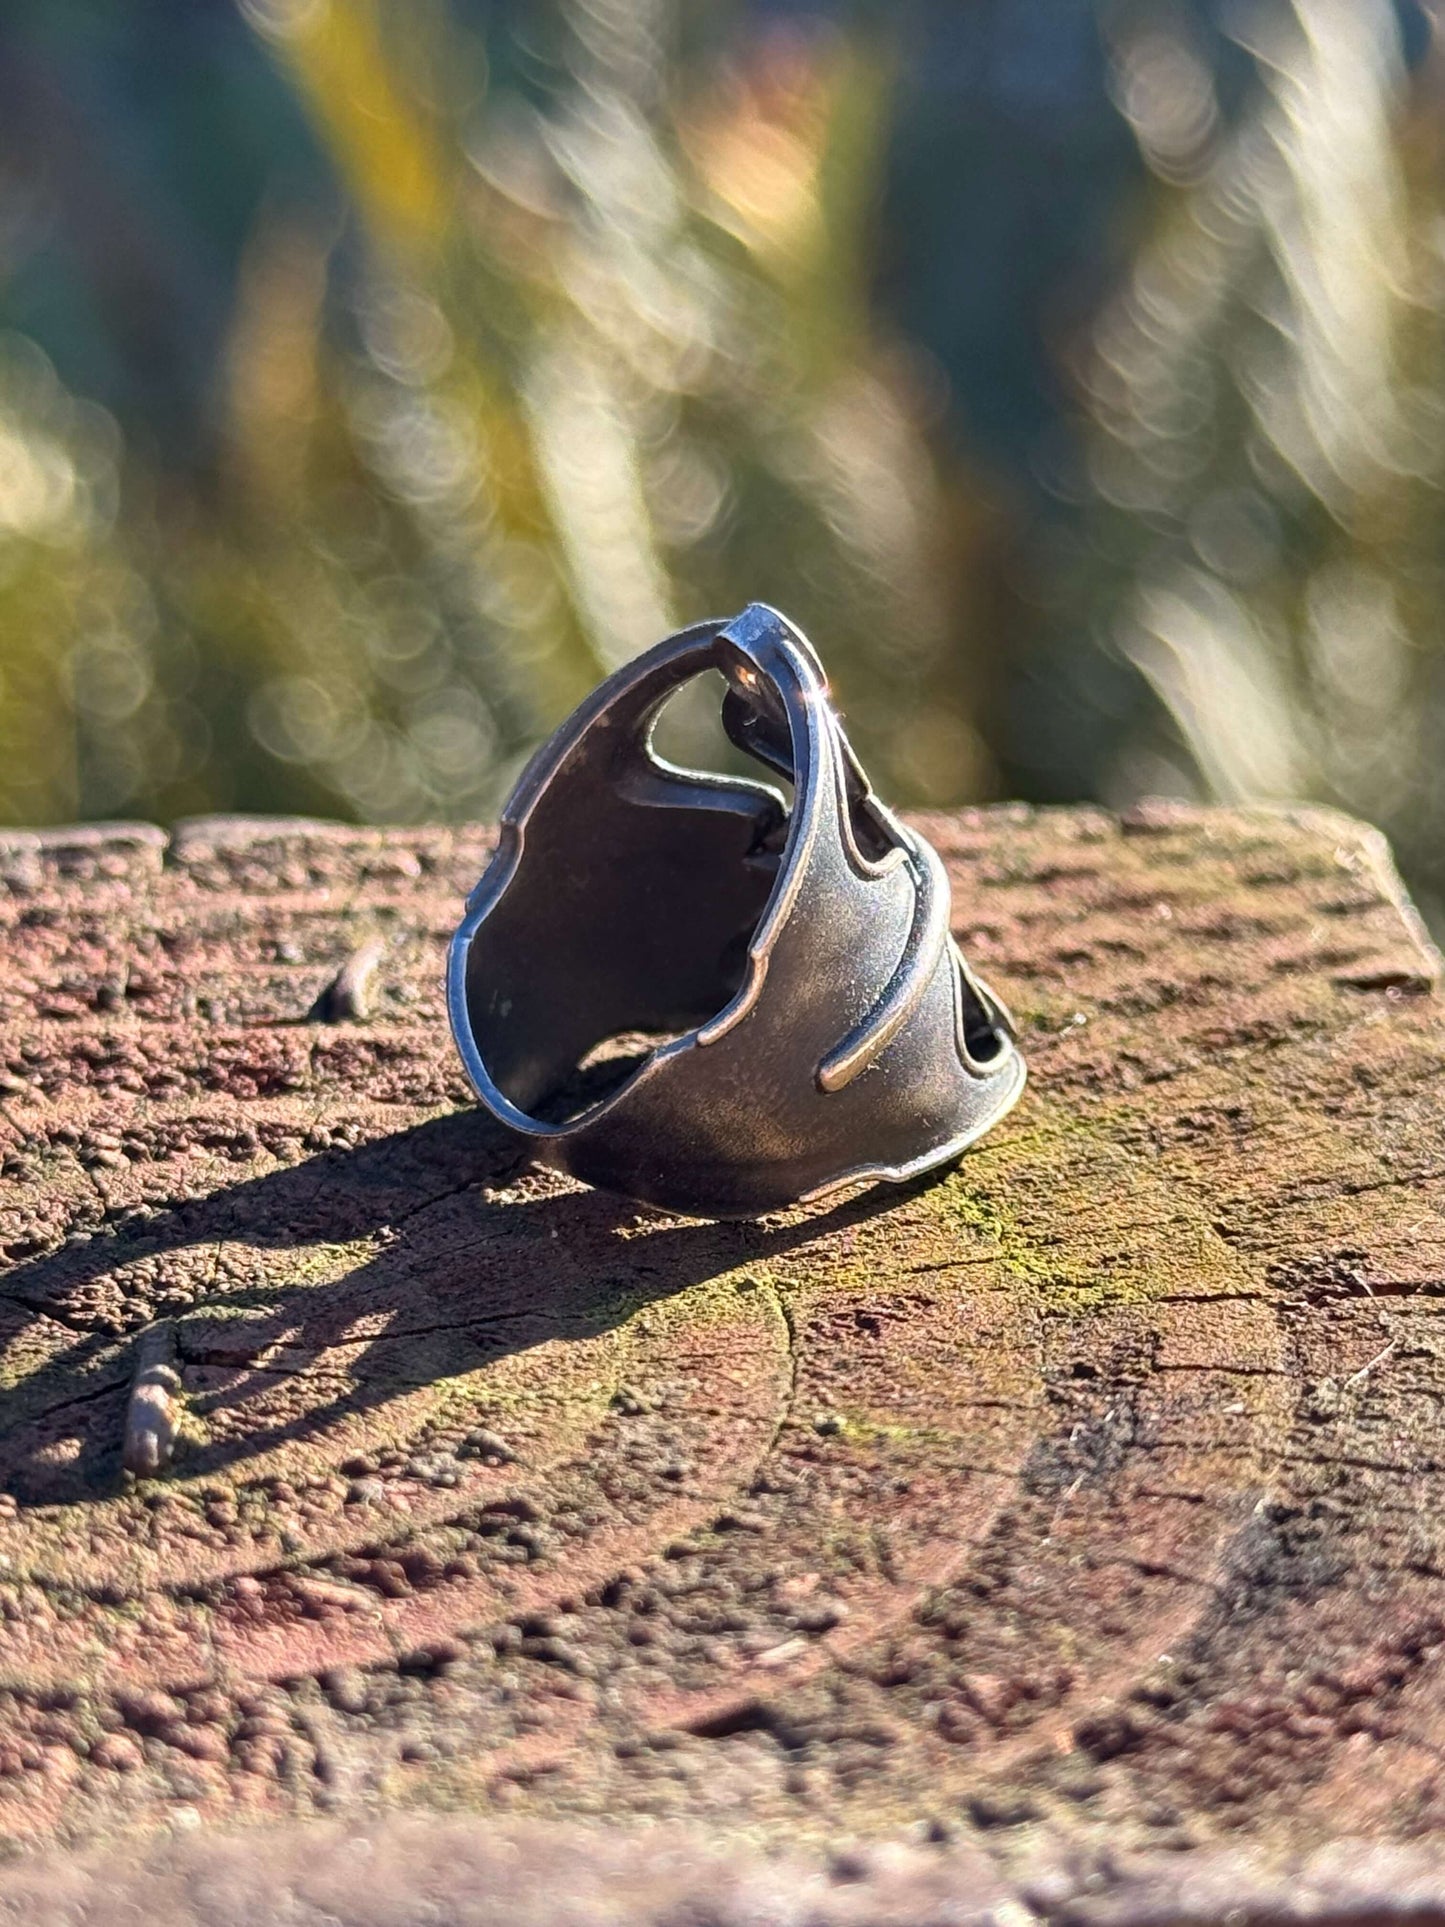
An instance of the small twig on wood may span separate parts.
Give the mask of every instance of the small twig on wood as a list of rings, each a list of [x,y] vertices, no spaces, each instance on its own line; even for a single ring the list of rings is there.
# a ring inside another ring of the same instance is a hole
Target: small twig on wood
[[[312,1014],[318,1020],[331,1022],[365,1020],[371,1015],[373,982],[385,952],[385,945],[381,939],[371,939],[353,952],[317,1000]]]
[[[151,1327],[141,1338],[137,1353],[137,1369],[126,1414],[123,1447],[123,1468],[137,1477],[153,1476],[167,1468],[173,1456],[179,1424],[180,1376],[175,1368],[176,1338],[173,1325],[166,1323]]]
[[[1344,1381],[1344,1389],[1348,1389],[1363,1381],[1372,1370],[1387,1359],[1396,1347],[1398,1339],[1392,1338],[1382,1350],[1361,1368]]]

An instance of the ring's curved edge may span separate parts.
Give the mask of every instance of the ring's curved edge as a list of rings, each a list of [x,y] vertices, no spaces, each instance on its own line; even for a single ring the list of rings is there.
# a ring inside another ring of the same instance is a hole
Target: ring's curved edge
[[[955,1161],[1010,1114],[1021,1098],[1027,1083],[1027,1065],[1021,1054],[1015,1051],[1010,1061],[1010,1088],[996,1107],[962,1133],[904,1163],[855,1166],[791,1200],[761,1207],[684,1206],[654,1206],[676,1216],[707,1222],[722,1222],[778,1216],[787,1212],[813,1206],[877,1184],[906,1184]]]
[[[547,783],[570,750],[622,693],[673,658],[718,638],[729,625],[729,618],[711,618],[680,629],[620,667],[598,685],[531,755],[514,784],[501,813],[500,821],[504,834],[509,825],[522,832]],[[501,846],[468,899],[469,904],[485,887]]]
[[[764,604],[749,604],[737,617],[708,619],[676,632],[607,677],[528,760],[501,813],[499,845],[467,900],[465,915],[449,944],[447,972],[447,1017],[467,1078],[478,1099],[506,1126],[542,1145],[574,1131],[580,1118],[549,1125],[512,1103],[492,1080],[472,1030],[466,992],[467,958],[476,934],[508,888],[522,861],[528,819],[554,775],[574,746],[620,696],[671,659],[728,635],[747,652],[746,624],[765,620],[781,633],[769,638],[792,655],[807,715],[811,769],[819,764],[816,700],[826,701],[826,682],[810,643],[783,615]],[[615,1092],[583,1114],[590,1125],[605,1116],[669,1059],[715,1041],[740,1021],[760,995],[770,953],[799,888],[811,837],[817,836],[818,784],[809,780],[806,800],[799,784],[778,875],[750,945],[748,977],[739,993],[716,1016],[655,1048]],[[649,743],[645,751],[660,771],[704,783],[709,779],[699,773],[676,769],[654,754]]]
[[[795,1202],[799,1206],[814,1204],[847,1189],[874,1183],[906,1183],[956,1159],[1009,1115],[1021,1098],[1027,1082],[1027,1064],[1021,1053],[1014,1049],[1009,1060],[1011,1086],[1002,1101],[982,1119],[940,1147],[934,1148],[903,1164],[860,1166],[800,1196]]]
[[[831,1048],[814,1070],[818,1089],[829,1094],[842,1089],[877,1059],[910,1021],[927,992],[950,937],[950,888],[942,862],[927,842],[904,831],[906,841],[899,849],[914,860],[917,876],[914,919],[896,967],[867,1014]]]
[[[794,798],[779,873],[749,944],[747,970],[741,988],[716,1016],[690,1034],[701,1048],[712,1045],[733,1030],[757,1004],[763,989],[773,949],[796,900],[820,829],[823,790],[820,769],[824,748],[818,709],[827,702],[827,682],[807,637],[777,611],[764,603],[751,603],[719,633],[755,662],[760,672],[775,680],[755,653],[757,631],[766,624],[768,642],[789,654],[802,698],[808,755],[805,771],[795,731],[794,750]]]
[[[672,657],[714,640],[727,626],[728,618],[711,618],[677,631],[607,677],[535,751],[526,763],[500,814],[498,845],[466,901],[465,913],[448,946],[447,1007],[449,1026],[465,1072],[477,1098],[511,1129],[541,1142],[561,1135],[569,1125],[547,1125],[511,1103],[492,1080],[473,1033],[466,995],[467,960],[477,932],[512,882],[524,853],[527,823],[546,786],[576,743],[621,694]]]

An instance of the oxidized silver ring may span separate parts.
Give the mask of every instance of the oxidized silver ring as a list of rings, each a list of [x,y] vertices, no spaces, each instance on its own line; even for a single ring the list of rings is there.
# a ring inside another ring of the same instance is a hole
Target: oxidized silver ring
[[[822,668],[805,637],[773,609],[754,603],[732,622],[706,622],[682,631],[609,676],[531,759],[502,814],[499,842],[450,947],[448,995],[451,1026],[470,1081],[489,1112],[531,1142],[537,1159],[590,1183],[685,1215],[754,1216],[870,1180],[905,1181],[957,1156],[1016,1102],[1026,1073],[1005,1007],[968,969],[951,939],[949,880],[935,851],[875,798],[832,708]],[[711,668],[727,678],[721,718],[730,740],[792,785],[791,808],[770,784],[682,770],[660,760],[649,739],[659,708],[681,683]]]

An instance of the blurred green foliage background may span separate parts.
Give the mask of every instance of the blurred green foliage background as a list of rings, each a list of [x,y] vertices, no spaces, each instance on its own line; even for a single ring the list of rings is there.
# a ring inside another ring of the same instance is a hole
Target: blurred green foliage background
[[[1385,825],[1430,913],[1444,901],[1445,188],[1438,16],[1416,0],[917,0],[810,8],[716,0],[9,0],[0,16],[0,819],[21,822],[251,808],[402,821],[493,813],[527,752],[605,671],[682,623],[766,598],[802,621],[824,654],[865,762],[889,800],[1307,796],[1338,803]],[[709,754],[711,721],[696,705],[672,723],[675,753]]]

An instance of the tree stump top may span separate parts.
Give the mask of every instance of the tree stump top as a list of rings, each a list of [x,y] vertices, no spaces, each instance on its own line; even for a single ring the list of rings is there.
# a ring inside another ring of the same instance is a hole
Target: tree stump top
[[[1019,1110],[942,1180],[740,1226],[670,1220],[539,1173],[468,1101],[442,1008],[442,949],[490,847],[484,829],[376,831],[266,819],[3,835],[0,847],[0,1836],[81,1839],[162,1821],[452,1806],[549,1819],[668,1817],[768,1840],[881,1833],[916,1821],[1019,1865],[1046,1840],[1166,1848],[1428,1839],[1445,1827],[1445,1117],[1436,962],[1375,835],[1338,816],[1157,808],[1130,816],[1003,809],[923,819],[953,876],[956,935],[1018,1015],[1032,1080]],[[159,1356],[174,1375],[175,1460],[161,1477],[124,1477],[121,1448],[137,1374]]]

